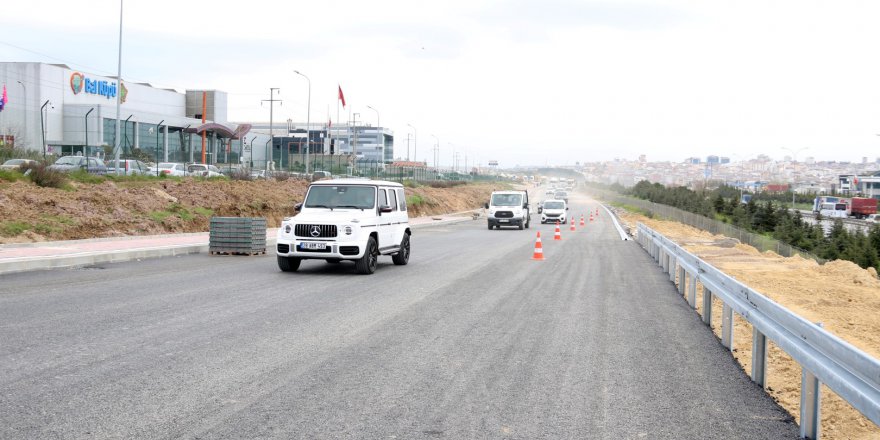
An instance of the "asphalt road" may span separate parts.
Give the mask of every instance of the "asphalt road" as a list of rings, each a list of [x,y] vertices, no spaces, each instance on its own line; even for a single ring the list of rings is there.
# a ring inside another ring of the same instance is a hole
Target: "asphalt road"
[[[304,262],[298,274],[280,273],[273,257],[186,256],[85,268],[6,275],[0,281],[0,439],[104,438],[446,438],[455,439],[540,438],[655,439],[797,438],[797,428],[789,416],[746,377],[648,256],[634,241],[622,242],[604,212],[597,220],[573,233],[563,228],[563,241],[553,242],[553,226],[533,224],[530,230],[487,231],[484,220],[415,231],[410,265],[394,267],[386,256],[373,276],[354,275],[353,265]],[[531,261],[536,230],[541,230],[546,261]],[[578,215],[596,203],[576,200],[571,212]]]

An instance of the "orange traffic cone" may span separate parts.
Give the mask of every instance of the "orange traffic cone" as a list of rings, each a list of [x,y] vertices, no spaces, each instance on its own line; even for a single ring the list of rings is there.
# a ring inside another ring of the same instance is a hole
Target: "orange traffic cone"
[[[589,218],[589,221],[592,222],[593,220],[593,215],[591,214]]]
[[[554,240],[561,240],[561,234],[559,221],[557,219],[556,226],[554,236]]]
[[[535,244],[534,253],[532,259],[535,260],[539,260],[543,261],[544,259],[541,240],[540,231],[538,231],[536,240]]]
[[[585,222],[583,214],[580,219],[580,226],[585,226]]]
[[[574,231],[576,230],[575,226],[575,222],[574,218],[571,218],[570,229],[570,231]]]

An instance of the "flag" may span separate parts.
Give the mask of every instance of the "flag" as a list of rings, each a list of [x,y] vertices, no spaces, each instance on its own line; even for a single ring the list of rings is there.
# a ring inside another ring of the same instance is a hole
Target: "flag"
[[[342,89],[341,91],[341,86],[338,86],[338,98],[341,102],[344,109],[346,105],[345,99],[343,93]]]
[[[0,111],[2,111],[8,101],[7,90],[6,91],[6,86],[4,83],[2,94],[2,96],[0,96]]]

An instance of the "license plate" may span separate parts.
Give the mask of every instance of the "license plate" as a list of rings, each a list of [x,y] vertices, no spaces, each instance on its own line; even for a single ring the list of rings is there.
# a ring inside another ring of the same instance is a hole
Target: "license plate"
[[[505,223],[510,221],[506,219],[500,219],[499,221]]]
[[[326,249],[326,243],[321,243],[305,242],[300,244],[302,250],[303,249],[318,250],[322,250]]]

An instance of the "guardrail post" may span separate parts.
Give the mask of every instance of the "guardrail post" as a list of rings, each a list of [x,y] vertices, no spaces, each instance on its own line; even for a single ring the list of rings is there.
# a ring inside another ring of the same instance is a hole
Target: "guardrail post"
[[[686,285],[686,281],[687,275],[684,267],[679,263],[678,270],[678,281],[679,279],[678,290],[680,295],[684,295]]]
[[[722,315],[722,326],[721,330],[722,336],[721,341],[723,346],[727,348],[731,351],[733,351],[733,310],[726,302],[723,306]]]
[[[669,273],[670,279],[673,284],[675,284],[676,272],[676,267],[678,263],[678,260],[670,254],[670,264]]]
[[[752,365],[752,373],[751,371],[752,380],[763,388],[766,388],[766,371],[767,349],[767,341],[766,336],[759,331],[756,327],[753,327]]]
[[[687,300],[690,307],[696,309],[696,296],[697,284],[698,278],[696,274],[692,274],[690,278],[690,283],[688,286],[688,295]]]
[[[703,291],[703,314],[702,318],[704,323],[711,327],[712,317],[712,294],[709,288],[704,286]]]
[[[820,381],[810,372],[802,366],[802,380],[800,410],[800,437],[813,440],[819,440],[820,408],[821,397],[820,392]],[[817,326],[822,327],[822,323],[817,323]]]

